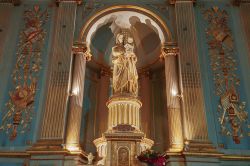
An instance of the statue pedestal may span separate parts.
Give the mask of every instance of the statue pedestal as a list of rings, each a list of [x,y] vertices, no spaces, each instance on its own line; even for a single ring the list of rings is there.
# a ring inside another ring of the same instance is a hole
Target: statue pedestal
[[[140,131],[140,109],[142,105],[142,103],[136,97],[123,95],[118,95],[120,96],[114,96],[107,102],[107,106],[109,109],[108,126],[108,130],[112,132],[112,131],[117,125],[121,124],[125,125],[129,125],[135,128],[136,131]]]
[[[102,137],[94,141],[95,145],[96,145],[99,156],[105,158],[105,166],[132,166],[139,165],[139,163],[136,157],[138,155],[144,150],[146,149],[150,149],[153,145],[153,141],[144,137],[144,133],[126,132],[116,132],[112,133],[104,133]]]
[[[105,166],[132,166],[141,165],[136,157],[143,151],[152,147],[154,142],[152,140],[145,138],[145,134],[140,131],[140,112],[141,102],[137,98],[133,97],[115,96],[110,99],[107,103],[109,110],[109,117],[108,130],[104,133],[102,137],[95,140],[94,139],[94,143],[97,148],[97,150],[99,157],[103,158],[103,162],[105,163]]]

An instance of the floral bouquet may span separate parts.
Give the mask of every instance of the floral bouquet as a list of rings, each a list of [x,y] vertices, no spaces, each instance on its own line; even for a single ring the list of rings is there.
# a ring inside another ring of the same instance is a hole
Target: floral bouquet
[[[142,162],[144,162],[150,165],[155,166],[162,166],[166,165],[166,161],[165,157],[164,157],[158,153],[151,150],[145,150],[147,151],[143,151],[137,158]]]

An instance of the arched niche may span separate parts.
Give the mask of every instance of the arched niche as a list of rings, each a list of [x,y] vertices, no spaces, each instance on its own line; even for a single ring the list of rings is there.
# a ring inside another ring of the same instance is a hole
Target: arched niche
[[[87,20],[81,29],[77,40],[87,44],[92,54],[92,63],[94,62],[96,65],[102,68],[110,68],[111,64],[110,56],[111,52],[111,48],[114,44],[115,39],[114,39],[117,32],[117,26],[134,30],[136,46],[135,50],[139,60],[137,66],[138,69],[142,69],[147,68],[158,61],[161,50],[162,43],[166,43],[173,42],[173,38],[169,28],[165,21],[159,16],[150,10],[142,7],[130,5],[119,5],[117,6],[112,6],[104,8],[97,12]],[[102,36],[96,39],[96,35],[100,32],[106,28],[106,30],[101,33],[107,36]]]
[[[155,68],[156,79],[150,81],[149,78],[143,78],[149,76],[142,76],[144,74],[138,73],[142,75],[139,82],[142,84],[141,89],[148,89],[147,93],[145,90],[141,96],[146,96],[142,98],[142,102],[146,104],[142,108],[145,113],[142,118],[144,122],[153,121],[150,112],[150,101],[148,98],[150,95],[150,87],[149,82],[155,81],[154,82],[157,88],[156,93],[160,90],[163,94],[160,96],[165,96],[165,91],[160,87],[165,87],[165,78],[163,78],[164,74],[164,63],[159,62],[161,51],[162,45],[165,43],[169,43],[174,42],[172,35],[167,25],[163,19],[156,14],[149,10],[138,6],[124,5],[119,5],[106,8],[96,13],[96,14],[89,18],[81,29],[80,34],[78,37],[78,42],[85,43],[90,51],[92,55],[91,61],[87,63],[85,83],[89,80],[91,81],[95,78],[99,80],[93,80],[97,84],[96,87],[91,89],[98,90],[100,91],[96,92],[90,92],[91,88],[86,88],[84,91],[88,92],[88,94],[96,94],[94,101],[99,103],[97,108],[92,111],[96,113],[87,112],[91,115],[86,115],[86,118],[91,119],[95,119],[94,121],[84,122],[89,123],[84,126],[86,130],[84,134],[84,139],[90,142],[100,136],[102,132],[105,132],[108,115],[107,113],[108,111],[105,104],[109,97],[106,93],[109,87],[110,83],[110,76],[100,76],[100,78],[96,78],[96,71],[102,75],[102,69],[105,68],[109,71],[111,67],[111,64],[106,63],[96,57],[96,53],[91,50],[91,38],[95,33],[100,28],[107,23],[107,20],[112,19],[112,16],[116,16],[117,18],[122,19],[121,15],[125,17],[124,23],[128,23],[130,18],[134,16],[138,18],[141,23],[146,26],[146,20],[149,20],[152,25],[152,29],[156,29],[154,30],[157,31],[158,39],[157,48],[155,52],[151,53],[153,56],[148,59],[145,57],[138,57],[138,64],[142,59],[142,65],[137,66],[138,69],[142,71],[147,70],[153,66],[157,68]],[[161,113],[165,110],[162,106],[155,109],[161,109],[161,112],[153,113],[157,116],[163,117],[158,124],[165,127],[166,119],[165,113]],[[168,135],[166,129],[165,133],[160,136],[162,143],[157,145],[162,146],[163,149],[159,149],[162,151],[167,143]],[[150,133],[152,127],[144,123],[142,125],[146,134],[150,136],[151,135],[155,135]],[[90,151],[94,150],[96,148],[93,146],[88,148],[84,145],[85,150]],[[95,126],[95,130],[87,130],[88,126]],[[161,104],[165,102],[165,98],[162,97]],[[113,45],[111,43],[108,48],[111,50]],[[105,57],[111,58],[110,53]],[[125,28],[129,28],[129,23],[125,27]],[[107,42],[101,41],[103,44],[107,44]],[[158,85],[159,81],[161,81],[161,86]],[[114,30],[113,35],[115,36],[116,32]],[[92,70],[93,65],[96,70]],[[111,40],[116,41],[113,37]],[[102,117],[102,120],[98,119],[98,118]],[[155,132],[161,133],[159,130]],[[158,136],[156,134],[153,138]],[[159,70],[159,66],[160,68],[160,73]],[[159,126],[155,126],[156,128]]]
[[[149,18],[155,22],[163,35],[161,38],[166,42],[172,42],[173,40],[172,35],[165,21],[159,16],[150,10],[148,9],[137,6],[131,5],[119,5],[115,6],[111,6],[107,8],[105,8],[101,10],[88,19],[81,29],[80,34],[78,37],[78,40],[84,42],[89,42],[88,36],[92,34],[88,34],[93,32],[92,30],[98,20],[100,20],[104,17],[110,14],[121,11],[134,12]]]

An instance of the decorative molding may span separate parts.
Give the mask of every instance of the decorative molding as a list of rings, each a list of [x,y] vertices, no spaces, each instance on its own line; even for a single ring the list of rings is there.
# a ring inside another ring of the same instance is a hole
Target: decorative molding
[[[203,12],[204,17],[208,24],[206,31],[207,41],[209,48],[208,48],[211,64],[211,69],[213,73],[213,77],[215,89],[215,94],[219,97],[218,102],[218,118],[221,128],[221,133],[224,135],[231,136],[236,144],[240,144],[240,140],[243,136],[243,129],[246,124],[248,116],[247,112],[245,110],[246,102],[240,102],[240,91],[239,93],[240,80],[237,74],[238,66],[235,57],[234,46],[234,42],[231,30],[228,24],[228,15],[227,11],[216,6],[214,7],[207,9]]]
[[[60,3],[63,2],[75,2],[78,4],[76,5],[81,5],[83,1],[81,0],[57,0],[55,1],[58,7]]]
[[[177,3],[175,2],[181,2],[179,3],[184,2],[191,2],[195,3],[197,1],[195,0],[169,0],[169,4],[173,5]]]
[[[34,115],[34,108],[35,96],[38,89],[37,86],[39,78],[39,74],[42,67],[42,60],[41,55],[43,47],[46,34],[44,27],[48,19],[48,14],[47,10],[42,11],[38,5],[35,5],[32,10],[26,10],[24,13],[24,18],[25,24],[22,31],[20,33],[20,37],[18,45],[16,61],[15,67],[11,76],[14,87],[10,90],[9,94],[10,98],[6,105],[7,109],[3,111],[2,124],[0,129],[6,131],[6,133],[10,135],[10,139],[13,140],[17,137],[18,134],[26,132],[30,130],[30,126]]]
[[[30,157],[30,154],[25,151],[0,151],[0,157],[16,158],[26,158]]]
[[[118,124],[117,126],[113,127],[114,132],[115,131],[117,131],[120,132],[118,131],[123,132],[130,132],[135,131],[135,128],[130,125],[126,124]]]
[[[197,152],[167,152],[164,154],[169,156],[169,157],[173,156],[178,157],[183,156],[181,157],[188,156],[195,156],[202,157],[202,156],[206,157],[208,156],[217,158],[220,160],[233,160],[250,161],[250,155],[228,155],[220,153],[215,153]],[[47,150],[39,151],[32,151],[26,150],[28,151],[0,151],[0,157],[15,158],[30,158],[32,154],[40,155],[38,154],[47,155],[52,155],[50,154],[58,155],[63,154],[72,156],[72,154],[70,152],[66,151],[45,151]],[[87,153],[83,151],[81,151],[74,155],[79,155],[80,157],[86,161],[87,159]]]
[[[190,140],[192,141],[185,140],[184,143],[184,152],[182,153],[203,153],[216,154],[218,153],[218,155],[222,155],[222,153],[218,152],[218,151],[213,145],[211,142],[204,142],[198,141],[194,141]]]

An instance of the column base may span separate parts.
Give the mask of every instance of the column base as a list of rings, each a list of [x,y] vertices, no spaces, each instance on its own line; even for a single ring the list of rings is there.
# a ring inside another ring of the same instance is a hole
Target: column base
[[[26,150],[27,153],[30,154],[30,164],[33,165],[45,164],[54,165],[60,165],[60,163],[64,163],[65,166],[74,166],[81,165],[87,163],[87,155],[84,151],[79,148],[76,150],[72,150],[66,149],[65,145],[63,143],[62,145],[62,140],[38,140],[32,147]]]
[[[63,143],[63,141],[61,140],[39,140],[34,144],[33,145],[33,146],[27,150],[27,151],[32,153],[33,151],[36,152],[40,153],[45,152],[60,153],[58,152],[63,153],[67,152],[68,151],[64,148]]]
[[[222,153],[219,153],[217,149],[213,146],[211,142],[201,141],[195,141],[191,140],[193,141],[185,141],[184,147],[184,151],[183,154],[190,154],[207,155],[219,155]]]
[[[167,152],[174,153],[182,152],[183,150],[183,145],[181,144],[171,144],[171,145]]]
[[[187,165],[185,163],[185,159],[182,155],[181,153],[168,152],[166,163],[166,166],[183,166]]]
[[[193,155],[185,155],[181,153],[172,153],[167,156],[167,162],[166,166],[188,166],[186,165],[199,166],[203,165],[210,166],[216,166],[220,165],[220,156],[213,156],[197,155],[199,154]]]
[[[167,159],[167,166],[176,166],[193,165],[197,165],[197,166],[205,164],[207,165],[209,162],[209,165],[213,166],[218,165],[220,159],[223,155],[223,153],[218,152],[218,150],[211,144],[213,143],[202,141],[185,141],[184,147],[183,150],[178,152],[175,148],[171,149],[165,153],[165,155]]]
[[[80,154],[73,154],[75,155],[69,154],[52,154],[54,155],[48,154],[35,154],[37,155],[32,154],[29,161],[30,165],[30,166],[45,165],[56,165],[71,166],[75,166],[84,165],[89,162],[87,160],[87,159]]]

